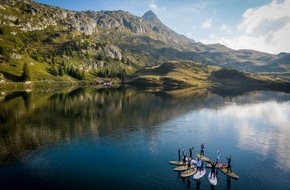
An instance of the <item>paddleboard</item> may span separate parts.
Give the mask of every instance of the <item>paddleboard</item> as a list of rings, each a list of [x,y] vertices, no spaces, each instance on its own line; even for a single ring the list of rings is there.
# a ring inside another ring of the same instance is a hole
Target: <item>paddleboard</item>
[[[219,163],[221,164],[217,164],[216,167],[217,169],[221,167],[227,167],[227,164],[223,163]],[[207,164],[206,166],[207,168],[211,168],[212,167],[211,164]]]
[[[192,159],[191,162],[191,164],[196,165],[197,163],[197,161]]]
[[[210,159],[208,157],[204,156],[200,156],[200,154],[196,154],[197,157],[200,158],[206,162],[210,162]]]
[[[201,171],[197,171],[193,176],[193,179],[196,180],[200,179],[201,178],[205,175],[206,171],[206,169],[202,169]]]
[[[181,161],[169,161],[169,164],[174,165],[180,165],[178,166],[183,165],[183,162]],[[187,162],[186,163],[187,165]]]
[[[220,170],[221,171],[228,176],[235,179],[239,179],[239,176],[233,172],[229,173],[227,173],[227,167],[223,167],[219,168]]]
[[[174,167],[174,171],[184,171],[188,169],[188,166],[186,165],[181,165],[183,166],[179,166],[175,168]],[[194,166],[191,166],[192,169]]]
[[[181,175],[181,177],[186,178],[184,177],[188,177],[194,174],[197,170],[196,168],[191,168],[191,169],[184,171]]]
[[[214,186],[217,185],[217,179],[216,175],[215,178],[213,175],[211,179],[210,176],[211,178],[211,172],[212,174],[211,170],[208,175],[208,180],[210,184]]]

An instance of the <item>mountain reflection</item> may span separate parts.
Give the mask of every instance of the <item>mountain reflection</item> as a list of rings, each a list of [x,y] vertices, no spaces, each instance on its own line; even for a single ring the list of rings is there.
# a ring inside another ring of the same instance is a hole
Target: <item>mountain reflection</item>
[[[17,158],[27,151],[59,143],[64,143],[92,136],[116,135],[114,137],[117,141],[127,137],[120,136],[119,133],[129,132],[141,129],[145,131],[149,141],[153,143],[156,136],[156,128],[162,123],[193,110],[201,110],[200,115],[207,109],[205,121],[209,118],[218,118],[223,121],[235,121],[239,134],[237,142],[241,148],[256,151],[265,156],[272,150],[273,146],[277,147],[275,154],[279,157],[277,165],[290,169],[290,154],[284,153],[290,149],[286,136],[280,134],[289,134],[289,128],[290,122],[289,117],[289,94],[273,92],[252,92],[239,96],[216,95],[206,90],[185,90],[166,92],[145,93],[131,88],[120,87],[115,89],[80,88],[45,91],[2,93],[0,100],[0,164]],[[261,121],[252,122],[255,118],[272,124],[278,132],[272,133],[252,125]],[[255,145],[248,146],[248,142],[255,142]]]
[[[0,105],[0,162],[8,161],[16,157],[22,152],[35,149],[58,142],[65,142],[91,135],[97,136],[101,134],[106,135],[123,128],[137,129],[141,127],[148,127],[163,122],[173,117],[188,111],[197,105],[202,106],[204,101],[201,101],[208,95],[209,91],[192,91],[188,92],[182,97],[161,94],[145,93],[129,88],[107,89],[83,88],[67,89],[49,92],[44,91],[18,92],[3,95]],[[187,103],[192,101],[192,105]]]

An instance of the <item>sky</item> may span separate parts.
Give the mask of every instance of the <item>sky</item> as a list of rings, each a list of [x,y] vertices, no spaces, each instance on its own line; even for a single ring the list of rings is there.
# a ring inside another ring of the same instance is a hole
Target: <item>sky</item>
[[[77,0],[34,0],[42,3],[56,6],[67,9],[80,11],[91,10],[95,11],[108,10],[125,10],[137,16],[141,16],[149,10],[152,10],[163,23],[178,33],[186,36],[196,41],[208,44],[219,43],[234,49],[249,49],[276,54],[283,52],[290,52],[290,0],[87,0],[83,1]]]

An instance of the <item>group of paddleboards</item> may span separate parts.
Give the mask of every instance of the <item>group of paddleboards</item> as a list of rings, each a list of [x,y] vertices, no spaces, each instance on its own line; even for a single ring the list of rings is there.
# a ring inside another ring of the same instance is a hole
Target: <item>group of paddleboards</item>
[[[197,160],[193,159],[192,152],[193,148],[191,147],[189,150],[191,155],[186,155],[188,154],[183,152],[183,158],[181,162],[181,149],[179,146],[178,155],[178,160],[174,161],[169,161],[169,164],[178,166],[174,168],[174,171],[181,172],[181,177],[183,178],[187,178],[191,177],[191,175],[194,180],[199,180],[206,174],[206,170],[203,166],[205,161],[206,162],[207,162],[206,168],[211,168],[211,169],[208,175],[208,180],[211,185],[216,186],[217,184],[217,174],[216,170],[218,170],[218,169],[228,177],[228,178],[239,179],[239,176],[232,172],[231,167],[231,156],[227,157],[226,157],[228,162],[226,163],[219,163],[220,153],[222,153],[218,150],[216,161],[217,162],[212,162],[208,157],[204,155],[204,144],[205,143],[201,144],[201,149],[200,154],[196,154],[196,159]]]

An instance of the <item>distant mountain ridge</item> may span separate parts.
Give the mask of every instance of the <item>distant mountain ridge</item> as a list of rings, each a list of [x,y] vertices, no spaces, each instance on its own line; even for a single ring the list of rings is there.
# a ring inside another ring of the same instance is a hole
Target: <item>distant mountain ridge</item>
[[[290,53],[281,53],[277,55],[250,50],[234,50],[219,44],[206,45],[195,41],[177,33],[169,28],[160,21],[153,11],[148,11],[141,17],[135,16],[130,13],[123,11],[73,11],[60,8],[39,3],[29,0],[1,0],[0,9],[0,39],[1,41],[0,62],[5,63],[10,63],[15,62],[14,67],[18,68],[18,74],[22,62],[35,62],[39,64],[43,63],[39,68],[47,78],[52,75],[60,76],[61,70],[70,67],[76,70],[85,71],[88,76],[93,77],[96,75],[101,76],[122,76],[124,71],[126,74],[147,66],[160,65],[165,61],[188,60],[204,64],[232,68],[244,71],[257,72],[281,72],[286,73],[290,71]],[[7,73],[13,68],[6,65],[0,72]],[[41,78],[36,73],[34,78]]]

